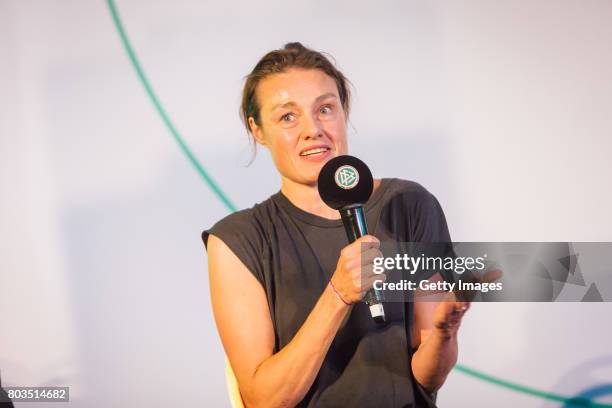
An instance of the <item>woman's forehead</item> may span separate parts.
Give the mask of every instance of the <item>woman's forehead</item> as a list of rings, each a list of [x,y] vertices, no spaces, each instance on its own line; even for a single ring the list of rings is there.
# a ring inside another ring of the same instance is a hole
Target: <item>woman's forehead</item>
[[[331,94],[338,97],[337,87],[335,81],[321,70],[315,69],[303,70],[305,69],[291,69],[289,71],[269,76],[261,81],[258,87],[258,98],[262,108],[270,110],[276,108],[279,104],[283,104],[291,102],[298,104],[303,103],[310,103],[323,96]]]

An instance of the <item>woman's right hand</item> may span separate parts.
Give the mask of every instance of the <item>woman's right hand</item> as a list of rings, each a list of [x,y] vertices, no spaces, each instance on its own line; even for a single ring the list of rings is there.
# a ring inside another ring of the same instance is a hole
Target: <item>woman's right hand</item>
[[[373,259],[384,256],[380,250],[380,241],[375,237],[371,235],[365,235],[345,247],[341,250],[336,269],[331,279],[331,283],[344,302],[348,304],[359,302],[365,294],[372,286],[375,280],[381,280],[384,282],[386,278],[385,274],[374,274]]]

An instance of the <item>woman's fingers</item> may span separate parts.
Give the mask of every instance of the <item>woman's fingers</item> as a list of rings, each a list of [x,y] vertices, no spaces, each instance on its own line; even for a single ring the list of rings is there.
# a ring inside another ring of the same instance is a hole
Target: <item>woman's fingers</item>
[[[493,269],[495,270],[490,270],[484,273],[484,274],[481,279],[481,282],[485,282],[487,283],[494,282],[501,278],[503,274],[502,270],[500,269]]]
[[[460,301],[455,301],[448,299],[450,300],[440,302],[437,307],[434,317],[434,326],[438,329],[443,331],[445,335],[452,335],[460,326],[462,318],[470,307],[470,302]],[[451,299],[454,297],[451,294]]]
[[[365,249],[361,254],[361,264],[363,265],[367,265],[373,263],[375,258],[381,258],[384,256],[378,247],[372,247]]]
[[[360,300],[363,296],[364,288],[368,288],[372,286],[375,279],[381,279],[381,275],[375,274],[373,262],[375,258],[383,256],[379,249],[380,245],[380,241],[372,235],[367,235],[360,238],[343,248],[341,251],[336,270],[332,278],[337,291],[347,299],[351,303]]]

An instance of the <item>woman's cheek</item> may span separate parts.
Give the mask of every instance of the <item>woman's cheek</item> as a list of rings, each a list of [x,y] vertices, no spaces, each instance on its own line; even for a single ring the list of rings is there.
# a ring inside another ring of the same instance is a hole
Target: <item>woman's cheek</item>
[[[273,151],[274,160],[277,164],[277,167],[286,167],[291,160],[294,153],[295,143],[292,143],[292,136],[285,133],[280,135],[276,139]]]
[[[348,150],[348,146],[346,130],[346,126],[343,124],[339,124],[333,128],[332,134],[334,135],[335,143],[339,149],[339,154],[347,154]]]

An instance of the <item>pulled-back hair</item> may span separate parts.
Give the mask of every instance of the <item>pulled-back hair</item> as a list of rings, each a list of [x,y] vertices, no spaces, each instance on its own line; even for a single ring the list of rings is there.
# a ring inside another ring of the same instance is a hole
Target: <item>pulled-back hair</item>
[[[257,125],[261,127],[260,107],[256,95],[257,86],[261,80],[271,75],[285,72],[291,68],[314,69],[320,69],[335,81],[338,90],[340,101],[347,118],[350,110],[350,98],[349,81],[335,66],[327,57],[325,53],[315,51],[304,46],[298,42],[292,42],[287,44],[281,49],[273,50],[264,55],[255,66],[250,74],[246,76],[242,94],[240,114],[248,133],[252,133],[247,119],[251,116]]]

